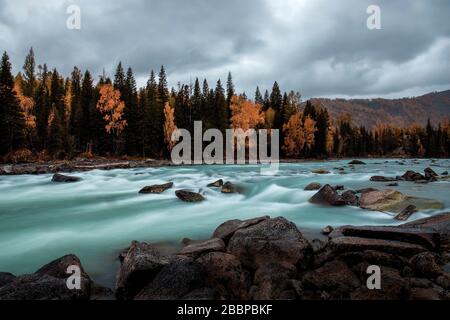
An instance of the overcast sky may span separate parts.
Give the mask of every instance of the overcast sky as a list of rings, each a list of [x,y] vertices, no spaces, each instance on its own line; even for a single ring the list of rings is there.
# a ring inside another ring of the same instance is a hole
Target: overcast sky
[[[427,92],[450,89],[450,0],[412,0],[406,1],[384,0],[194,0],[40,0],[0,0],[0,50],[8,50],[16,72],[20,70],[29,47],[33,46],[39,64],[45,62],[51,67],[55,67],[67,76],[75,65],[99,75],[104,67],[111,77],[119,60],[133,68],[140,85],[144,84],[151,69],[158,69],[163,64],[167,69],[170,86],[176,86],[177,82],[189,83],[190,79],[207,77],[212,87],[219,77],[225,82],[228,71],[232,72],[236,88],[252,97],[258,84],[262,89],[270,88],[274,80],[278,81],[283,90],[297,90],[305,97],[396,97],[420,95]],[[369,30],[366,25],[368,5],[377,4],[381,9],[381,30]],[[81,8],[81,30],[71,30],[66,27],[67,8],[74,4]]]

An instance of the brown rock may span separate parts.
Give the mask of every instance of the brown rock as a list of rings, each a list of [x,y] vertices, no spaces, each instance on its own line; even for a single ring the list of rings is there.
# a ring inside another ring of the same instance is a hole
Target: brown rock
[[[362,161],[358,160],[353,160],[348,163],[350,165],[365,165],[366,163]]]
[[[203,254],[210,252],[217,251],[222,252],[220,251],[225,251],[225,245],[222,239],[216,238],[215,238],[201,242],[198,242],[191,244],[188,245],[181,250],[178,254],[183,255],[195,257],[197,257]]]
[[[177,190],[175,193],[177,197],[181,200],[185,202],[200,202],[206,200],[203,196],[198,193],[193,192],[185,190]]]
[[[419,245],[398,241],[378,239],[372,239],[356,237],[339,237],[337,238],[333,238],[330,242],[331,247],[337,252],[345,252],[367,250],[372,250],[379,251],[406,256],[412,256],[419,253],[426,251],[426,249]]]
[[[52,178],[52,182],[65,183],[71,183],[81,181],[82,179],[78,177],[69,176],[60,174],[54,174]]]
[[[131,299],[145,286],[153,279],[160,270],[170,262],[170,258],[162,255],[151,245],[146,243],[133,241],[128,251],[124,257],[120,268],[118,271],[116,285],[116,296],[118,299],[125,300]]]
[[[314,196],[309,199],[309,202],[316,204],[328,205],[337,206],[341,206],[345,205],[345,201],[344,200],[331,186],[327,184],[318,191]]]
[[[223,181],[224,180],[220,179],[216,181],[207,185],[207,187],[214,187],[218,188],[223,186]]]
[[[295,266],[289,263],[273,261],[274,262],[268,262],[262,265],[256,270],[254,278],[254,284],[258,287],[253,290],[253,300],[270,300],[279,299],[288,287],[290,278],[291,280],[296,276],[297,270]]]
[[[422,174],[412,171],[407,171],[403,176],[402,174],[402,178],[407,181],[425,180],[426,180],[424,176]]]
[[[232,183],[230,182],[225,182],[227,183],[223,184],[221,191],[223,193],[228,193],[226,194],[233,193],[237,193],[238,191],[237,187]]]
[[[262,216],[264,217],[259,217],[251,219],[245,220],[240,220],[236,219],[234,220],[230,220],[226,222],[221,224],[214,232],[212,238],[219,238],[227,242],[231,237],[237,230],[246,228],[259,223],[270,218],[269,216]]]
[[[405,221],[409,219],[409,217],[418,211],[416,207],[413,205],[409,205],[404,209],[397,215],[395,217],[396,220]]]
[[[166,184],[147,186],[145,187],[140,190],[139,193],[144,194],[154,194],[152,193],[158,194],[162,193],[168,189],[172,188],[173,187],[173,183],[171,182]]]
[[[257,224],[244,229],[237,230],[230,240],[227,249],[228,252],[236,256],[241,262],[245,266],[256,269],[259,266],[268,261],[284,261],[296,265],[306,260],[311,251],[310,245],[297,228],[295,224],[286,220],[285,218],[280,217],[278,218],[265,220]]]
[[[377,176],[372,176],[370,179],[370,181],[377,182],[388,182],[395,181],[398,179],[394,177]]]
[[[346,190],[348,191],[343,192],[341,196],[344,201],[345,201],[346,205],[353,206],[359,206],[359,198],[354,191],[350,190]]]
[[[310,191],[319,190],[321,187],[321,185],[322,184],[313,182],[309,184],[303,189],[306,191]]]
[[[323,233],[321,234],[328,235],[334,230],[332,226],[325,226],[327,227],[323,228],[321,232]]]
[[[217,294],[219,299],[245,300],[248,299],[248,287],[249,285],[248,272],[243,269],[239,260],[235,256],[221,252],[210,252],[197,259],[197,262],[202,265],[206,273],[206,284],[214,289]]]
[[[323,169],[315,169],[311,171],[312,173],[319,174],[329,174],[330,172],[330,171]]]

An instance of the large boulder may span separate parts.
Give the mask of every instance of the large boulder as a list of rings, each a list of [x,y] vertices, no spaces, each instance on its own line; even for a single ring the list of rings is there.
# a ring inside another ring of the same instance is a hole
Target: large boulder
[[[200,202],[206,200],[203,196],[198,193],[193,192],[185,190],[177,190],[175,193],[177,197],[181,200],[185,202]]]
[[[16,277],[16,276],[10,273],[6,272],[0,272],[0,287],[1,287],[13,281]]]
[[[268,300],[279,299],[286,295],[285,291],[289,290],[288,287],[290,280],[296,278],[297,270],[293,264],[287,262],[269,261],[261,265],[256,271],[254,277],[254,286],[252,287],[251,294],[253,300]],[[294,291],[293,294],[295,296]]]
[[[226,251],[237,257],[244,265],[254,269],[268,261],[284,261],[295,265],[303,263],[307,259],[311,249],[309,243],[303,236],[294,223],[290,222],[284,218],[280,217],[278,218],[265,220],[257,224],[244,229],[237,230],[231,238]]]
[[[163,267],[169,264],[170,258],[159,253],[152,245],[142,242],[133,241],[125,255],[123,256],[121,266],[117,273],[116,286],[116,298],[123,300],[132,299],[142,288],[150,282]]]
[[[325,291],[329,294],[331,294],[333,298],[337,299],[348,298],[350,292],[354,290],[360,286],[360,281],[356,274],[343,262],[337,259],[336,259],[326,263],[321,267],[315,270],[307,272],[303,277],[302,282],[305,290],[312,290]]]
[[[9,279],[7,283],[0,288],[0,300],[89,300],[91,297],[91,289],[93,282],[85,272],[78,258],[74,255],[70,254],[57,259],[42,267],[33,274],[24,275]],[[81,274],[80,283],[80,289],[69,289],[67,282],[68,278],[73,274],[67,269],[71,266],[77,266],[80,270]]]
[[[52,178],[52,182],[63,183],[71,183],[81,181],[82,179],[78,177],[70,176],[60,174],[56,173],[58,174],[54,174]]]
[[[206,284],[214,289],[218,299],[239,300],[244,300],[248,299],[249,274],[242,266],[239,260],[234,256],[230,254],[221,252],[210,252],[197,259],[197,262],[202,265],[206,273]]]
[[[345,200],[329,185],[327,184],[318,191],[314,196],[309,199],[309,202],[316,204],[328,205],[337,206],[342,206],[346,204]]]
[[[430,199],[407,196],[398,191],[391,189],[368,192],[362,194],[360,201],[361,208],[371,210],[398,213],[402,212],[407,206],[414,205],[417,210],[442,209],[444,206],[442,202],[436,200]]]
[[[143,288],[135,297],[136,300],[184,300],[192,291],[204,289],[205,285],[206,275],[203,266],[199,263],[191,258],[183,256],[176,256],[170,263],[163,267],[150,283]]]
[[[236,231],[242,229],[246,228],[259,223],[266,220],[271,218],[268,216],[262,216],[264,217],[259,217],[251,219],[246,220],[242,220],[236,219],[227,221],[223,223],[218,227],[216,229],[213,234],[212,238],[219,238],[227,242]]]
[[[207,241],[193,243],[186,246],[179,252],[180,255],[184,255],[188,256],[197,257],[203,254],[210,252],[215,252],[213,251],[220,252],[225,251],[225,244],[223,240],[219,238],[212,238],[214,239],[206,240]]]
[[[144,194],[158,194],[162,193],[167,190],[173,187],[173,183],[171,182],[164,184],[147,186],[143,188],[139,191],[139,193]]]

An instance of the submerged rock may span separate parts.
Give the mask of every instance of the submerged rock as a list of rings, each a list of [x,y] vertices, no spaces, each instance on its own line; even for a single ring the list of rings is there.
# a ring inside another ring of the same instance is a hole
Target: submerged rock
[[[397,215],[395,217],[396,220],[405,221],[412,215],[418,211],[415,205],[409,205],[404,209]]]
[[[214,187],[218,188],[223,186],[223,181],[224,180],[220,179],[216,181],[207,185],[207,187]]]
[[[164,184],[147,186],[143,188],[139,191],[139,193],[144,194],[151,194],[155,193],[158,194],[162,193],[167,190],[173,187],[173,183],[171,182]]]
[[[397,178],[393,177],[377,176],[372,176],[370,179],[370,181],[377,182],[388,182],[397,181]]]
[[[193,192],[185,190],[177,190],[175,193],[177,197],[181,200],[185,202],[200,202],[206,200],[203,196],[198,193]]]
[[[323,204],[335,206],[342,206],[346,204],[344,200],[331,186],[327,184],[318,191],[314,196],[309,199],[309,202],[316,204]]]
[[[303,189],[306,191],[312,191],[319,190],[321,187],[321,185],[322,184],[313,182],[309,184]]]
[[[428,180],[436,180],[436,177],[438,177],[438,174],[430,168],[429,167],[424,170],[425,175],[425,179]]]
[[[311,171],[312,173],[319,174],[329,174],[330,172],[330,171],[323,169],[315,169]]]
[[[226,194],[233,193],[237,193],[238,191],[237,186],[230,182],[227,182],[223,184],[221,191],[223,193],[228,193]]]
[[[82,179],[78,177],[70,176],[59,174],[54,174],[52,178],[52,182],[65,183],[71,183],[81,181]]]

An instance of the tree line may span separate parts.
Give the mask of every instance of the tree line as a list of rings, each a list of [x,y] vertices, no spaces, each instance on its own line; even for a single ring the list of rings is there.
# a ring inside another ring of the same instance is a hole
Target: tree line
[[[157,74],[152,70],[145,87],[138,89],[132,68],[125,69],[119,62],[112,80],[103,72],[96,81],[91,73],[75,67],[69,77],[64,77],[55,69],[50,70],[46,64],[36,65],[33,49],[29,50],[21,72],[14,76],[7,52],[2,55],[0,66],[0,157],[5,161],[32,161],[38,159],[70,159],[74,157],[119,156],[167,158],[173,145],[170,135],[177,128],[183,128],[193,132],[194,121],[203,121],[203,131],[215,127],[223,132],[228,128],[280,129],[281,156],[289,158],[310,158],[376,156],[447,157],[450,153],[450,124],[447,118],[434,127],[429,120],[426,128],[416,123],[404,128],[391,124],[378,124],[373,129],[354,124],[349,113],[342,113],[335,119],[331,119],[326,109],[315,106],[309,101],[302,103],[300,94],[295,92],[282,92],[276,81],[270,92],[266,90],[263,94],[258,86],[252,100],[244,93],[236,93],[230,72],[224,85],[219,78],[212,88],[206,79],[201,82],[198,78],[191,84],[178,84],[177,88],[168,88],[166,71],[162,66]]]

